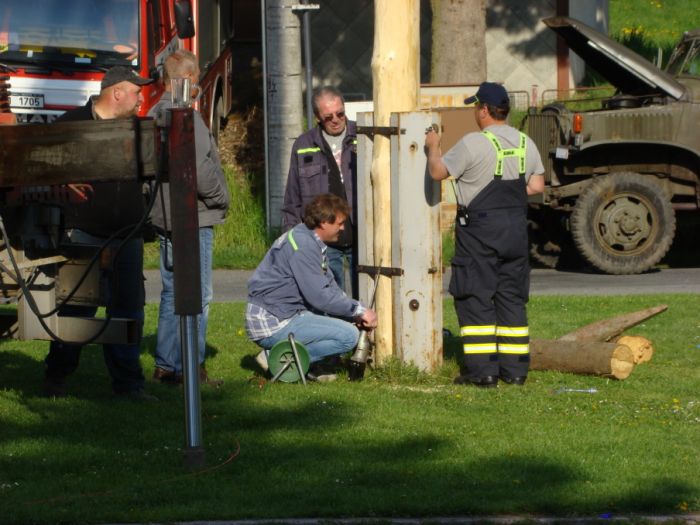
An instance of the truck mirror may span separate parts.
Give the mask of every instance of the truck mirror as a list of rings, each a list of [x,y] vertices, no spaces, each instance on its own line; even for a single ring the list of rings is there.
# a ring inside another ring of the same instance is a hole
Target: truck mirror
[[[192,38],[195,34],[192,10],[192,5],[190,0],[175,0],[174,2],[175,20],[179,39]]]

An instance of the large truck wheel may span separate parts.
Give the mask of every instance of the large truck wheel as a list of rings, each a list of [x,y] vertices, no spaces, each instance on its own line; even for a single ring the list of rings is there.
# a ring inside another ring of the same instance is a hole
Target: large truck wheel
[[[596,177],[579,196],[571,216],[570,225],[573,239],[582,256],[598,269],[611,274],[636,274],[648,270],[660,261],[670,248],[675,234],[675,218],[670,196],[663,185],[654,177],[628,172],[623,172]]]

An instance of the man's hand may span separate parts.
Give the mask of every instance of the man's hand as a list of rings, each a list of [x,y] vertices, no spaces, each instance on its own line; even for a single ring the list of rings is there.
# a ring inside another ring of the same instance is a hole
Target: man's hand
[[[427,151],[433,148],[439,148],[440,144],[440,136],[432,126],[426,130],[425,143],[425,147]]]
[[[359,327],[367,330],[375,328],[377,325],[377,315],[375,311],[369,308],[367,308],[357,319],[357,323]]]
[[[434,126],[432,126],[426,130],[425,143],[424,149],[427,157],[427,165],[430,176],[435,180],[439,181],[449,177],[449,173],[441,158],[441,149],[440,147],[441,137],[436,131]]]

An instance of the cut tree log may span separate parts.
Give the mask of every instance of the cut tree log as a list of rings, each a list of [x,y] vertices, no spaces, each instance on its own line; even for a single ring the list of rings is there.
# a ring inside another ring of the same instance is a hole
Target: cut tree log
[[[615,339],[616,343],[628,346],[632,351],[634,355],[635,363],[636,364],[644,363],[650,361],[654,352],[653,346],[650,340],[641,336],[622,336]]]
[[[546,340],[535,339],[530,341],[530,370],[553,370],[557,371],[609,377],[621,380],[627,378],[631,373],[635,365],[633,352],[629,347],[623,344],[593,341],[582,342],[576,341]]]
[[[625,330],[640,323],[645,320],[666,310],[668,306],[664,304],[638,311],[598,321],[581,327],[576,330],[558,338],[559,341],[576,341],[580,342],[593,341],[609,341],[615,337],[620,335]]]

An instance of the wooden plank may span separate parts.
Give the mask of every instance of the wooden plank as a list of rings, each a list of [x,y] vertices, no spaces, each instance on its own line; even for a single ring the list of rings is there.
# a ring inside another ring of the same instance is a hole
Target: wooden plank
[[[126,181],[155,176],[157,167],[156,150],[156,128],[153,119],[112,119],[99,121],[84,121],[8,126],[0,126],[0,187],[11,187],[53,185],[72,183],[104,181]]]

